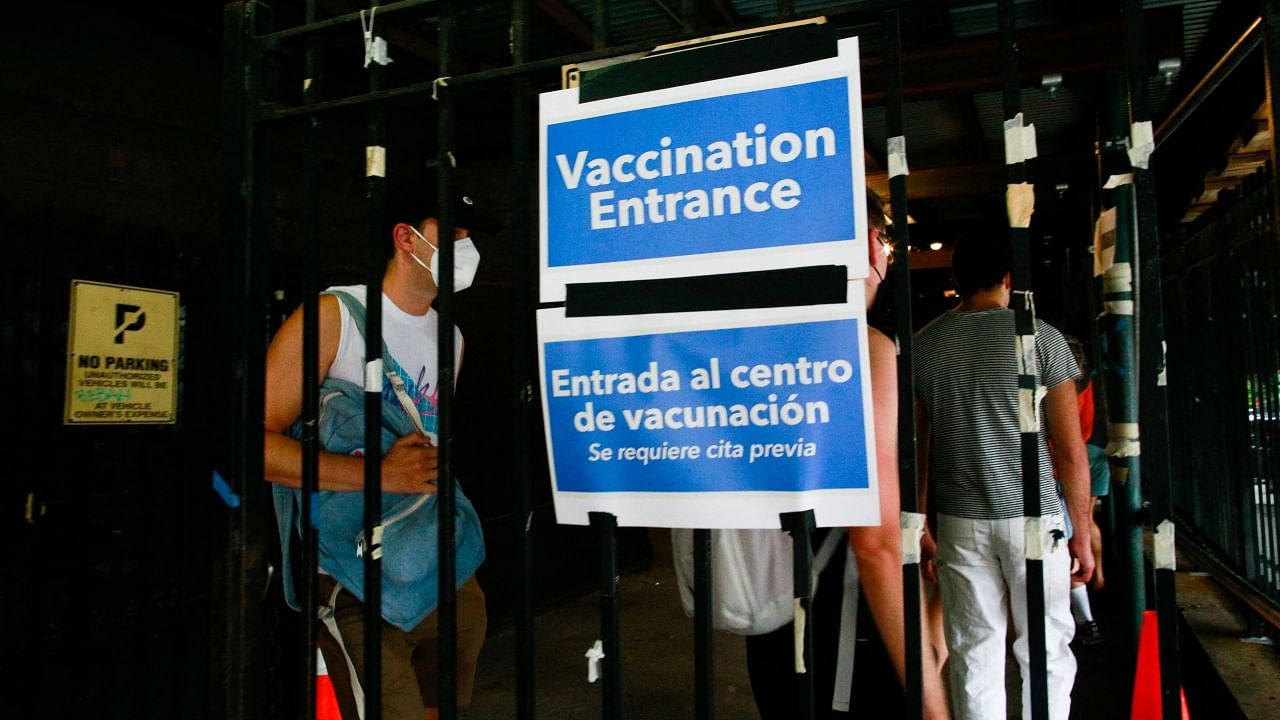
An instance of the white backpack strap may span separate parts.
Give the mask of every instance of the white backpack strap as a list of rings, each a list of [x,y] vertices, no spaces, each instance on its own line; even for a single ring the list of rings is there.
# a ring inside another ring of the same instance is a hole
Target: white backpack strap
[[[816,595],[818,584],[818,578],[836,552],[842,545],[846,547],[847,531],[843,528],[831,528],[814,556],[812,568],[813,579],[811,592]]]
[[[843,593],[834,690],[832,700],[832,709],[849,713],[853,680],[854,661],[856,650],[858,605],[858,574],[855,555],[850,547],[847,552],[843,582]]]

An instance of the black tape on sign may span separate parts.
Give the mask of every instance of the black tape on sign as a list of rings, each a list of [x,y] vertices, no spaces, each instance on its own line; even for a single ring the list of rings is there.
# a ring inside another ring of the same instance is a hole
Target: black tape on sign
[[[848,272],[847,267],[833,265],[691,277],[579,284],[569,284],[566,289],[566,317],[580,317],[742,309],[845,303],[847,298]]]
[[[804,25],[719,41],[708,45],[673,49],[652,54],[641,59],[581,72],[579,84],[579,102],[583,103],[774,69],[834,57],[837,53],[837,30],[831,23]]]

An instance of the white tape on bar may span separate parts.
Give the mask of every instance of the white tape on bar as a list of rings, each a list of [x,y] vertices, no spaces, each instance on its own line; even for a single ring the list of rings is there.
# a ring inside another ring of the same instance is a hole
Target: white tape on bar
[[[1006,164],[1015,164],[1036,158],[1038,154],[1035,125],[1031,124],[1023,125],[1023,115],[1020,113],[1012,119],[1004,122],[1004,137],[1006,157]]]
[[[1007,209],[1009,220],[1010,228],[1029,228],[1035,204],[1035,194],[1033,184],[1025,183],[1008,184],[1006,193]]]
[[[1107,314],[1121,316],[1132,316],[1134,313],[1134,301],[1122,300],[1120,301],[1104,301],[1104,308]]]
[[[1043,386],[1037,386],[1035,390],[1019,388],[1019,424],[1021,432],[1040,432],[1041,426],[1039,414],[1039,407],[1043,399],[1047,394],[1047,388]]]
[[[1125,174],[1119,174],[1111,175],[1103,187],[1104,190],[1114,189],[1124,185],[1133,184],[1133,173],[1127,173]]]
[[[905,145],[905,137],[900,135],[888,138],[887,145],[888,156],[887,160],[888,168],[888,177],[891,178],[908,175],[909,171],[906,154]]]
[[[1161,356],[1160,364],[1157,379],[1157,387],[1165,387],[1168,385],[1167,376],[1167,342],[1162,341]]]
[[[303,89],[305,93],[311,86],[313,81],[312,78],[305,78],[303,82]]]
[[[1130,147],[1127,152],[1131,163],[1135,168],[1148,169],[1150,155],[1155,151],[1154,132],[1152,121],[1145,122],[1133,123],[1131,127]]]
[[[365,392],[372,392],[381,393],[383,386],[383,360],[380,358],[367,362],[365,366],[365,381],[364,388]]]
[[[1106,454],[1112,458],[1135,457],[1140,456],[1140,432],[1138,423],[1108,423],[1108,430],[1109,441],[1106,448]]]
[[[372,557],[376,560],[381,559],[383,555],[383,527],[380,523],[372,528],[372,536],[373,540]]]
[[[594,683],[598,681],[600,677],[601,661],[605,658],[605,654],[603,650],[602,640],[596,640],[584,655],[587,660],[587,679],[588,683]]]
[[[1038,364],[1036,352],[1036,335],[1020,335],[1015,338],[1017,357],[1017,367],[1019,375],[1025,375],[1034,376],[1038,374]]]
[[[1115,263],[1103,272],[1103,293],[1133,292],[1132,281],[1133,275],[1131,263]]]
[[[1045,541],[1047,536],[1045,518],[1041,517],[1024,517],[1024,555],[1026,560],[1043,560],[1045,555]]]
[[[1165,519],[1156,527],[1154,535],[1154,565],[1156,570],[1176,570],[1176,557],[1175,526],[1170,519]]]
[[[796,674],[803,674],[807,672],[804,660],[804,638],[806,619],[806,614],[800,598],[794,598],[794,669]]]
[[[373,145],[375,146],[366,146],[366,177],[372,177],[374,176],[386,178],[386,148],[382,146]]]
[[[921,557],[921,543],[925,528],[926,519],[924,514],[902,511],[900,515],[900,520],[903,564],[919,564]]]
[[[362,36],[364,47],[364,60],[363,67],[367,69],[372,61],[384,66],[392,62],[387,53],[387,44],[384,39],[373,35],[377,6],[376,5],[366,14],[366,10],[360,10],[360,18],[362,29]]]

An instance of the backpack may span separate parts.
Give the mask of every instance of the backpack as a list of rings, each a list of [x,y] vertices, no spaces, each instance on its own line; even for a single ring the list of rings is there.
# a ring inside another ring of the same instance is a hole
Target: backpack
[[[724,529],[711,531],[712,581],[712,615],[714,628],[744,635],[757,635],[772,632],[792,621],[794,612],[793,565],[793,542],[791,536],[782,530],[762,529]],[[672,529],[672,540],[674,561],[681,600],[687,616],[693,617],[693,554],[692,529]],[[846,531],[832,529],[814,555],[812,593],[817,591],[818,576],[844,542]]]
[[[438,604],[439,574],[437,497],[433,494],[413,495],[382,493],[382,617],[406,632],[415,628]],[[318,533],[319,567],[363,603],[364,599],[363,553],[364,549],[363,492],[318,491],[312,508]],[[364,448],[364,389],[347,381],[327,377],[321,386],[318,440],[324,451],[347,455]],[[456,588],[473,575],[485,558],[485,550],[479,519],[472,505],[458,486],[455,496],[456,548]],[[289,547],[294,534],[300,535],[301,490],[273,485],[273,495],[283,552],[285,598],[291,608],[300,609],[293,584]],[[401,404],[382,400],[381,454],[385,454],[399,437],[421,430]],[[337,290],[333,292],[349,310],[362,337],[365,325],[365,308],[353,297]],[[302,436],[301,418],[285,434],[298,440]],[[384,342],[382,356],[390,357]]]

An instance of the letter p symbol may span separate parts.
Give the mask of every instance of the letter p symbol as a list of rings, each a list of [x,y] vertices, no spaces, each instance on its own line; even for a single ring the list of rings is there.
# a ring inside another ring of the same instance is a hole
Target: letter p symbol
[[[115,315],[115,329],[114,344],[123,344],[125,332],[142,330],[146,322],[146,315],[139,306],[124,304],[117,304]]]

